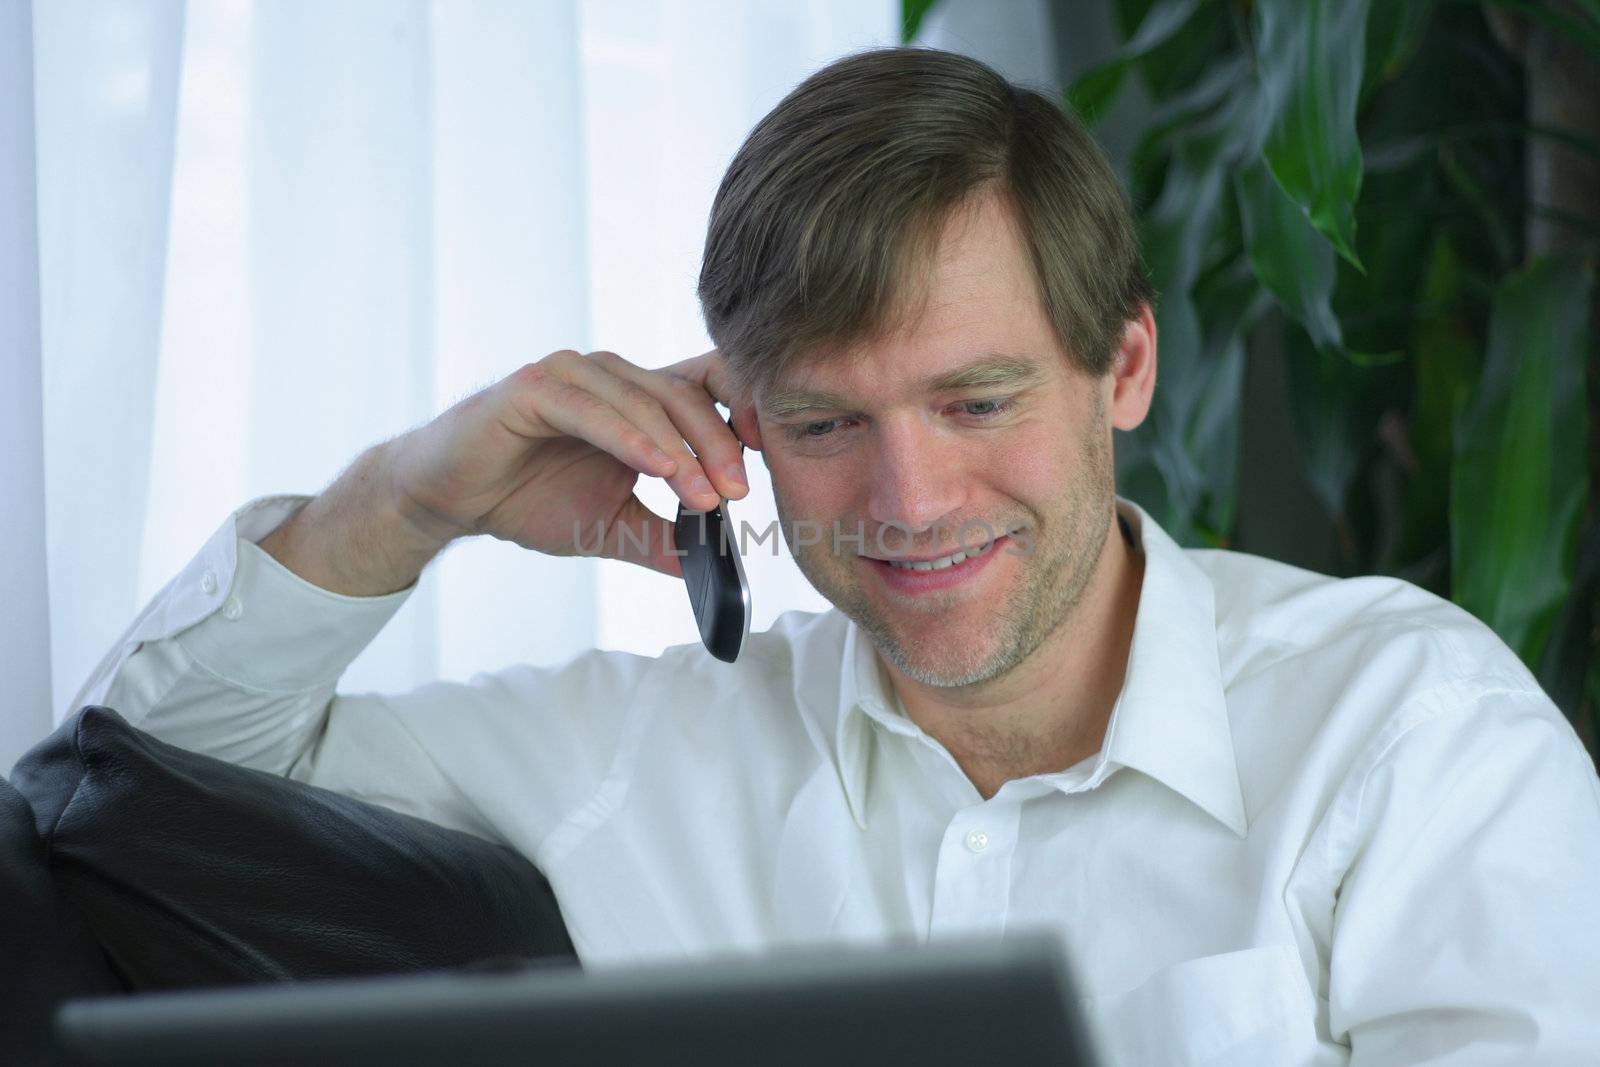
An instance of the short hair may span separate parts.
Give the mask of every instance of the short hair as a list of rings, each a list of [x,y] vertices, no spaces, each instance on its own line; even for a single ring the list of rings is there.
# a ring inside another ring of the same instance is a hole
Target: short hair
[[[939,235],[947,218],[976,195],[992,191],[1007,205],[1025,238],[1043,304],[1070,362],[1094,378],[1108,372],[1124,325],[1155,295],[1139,254],[1136,233],[1121,186],[1101,149],[1080,122],[1045,95],[1012,84],[978,59],[923,47],[881,47],[849,54],[808,76],[757,124],[731,161],[713,203],[697,290],[709,335],[724,357],[735,390],[746,397],[771,388],[797,360],[850,349],[913,323],[924,307]]]

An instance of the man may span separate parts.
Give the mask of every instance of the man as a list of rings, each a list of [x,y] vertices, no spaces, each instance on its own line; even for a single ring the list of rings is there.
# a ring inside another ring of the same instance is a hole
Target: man
[[[1405,582],[1380,576],[1340,581],[1237,552],[1184,550],[1114,486],[1111,430],[1140,424],[1155,389],[1157,336],[1131,226],[1116,180],[1089,136],[1055,106],[967,58],[927,50],[883,49],[850,56],[810,77],[761,122],[731,164],[714,206],[699,290],[716,351],[652,372],[611,353],[556,352],[362,456],[319,497],[268,497],[240,508],[110,652],[74,703],[105,703],[165,740],[418,814],[517,847],[550,878],[586,966],[820,941],[940,940],[1043,925],[1063,936],[1108,1060],[1117,1063],[1576,1063],[1600,1049],[1600,780],[1571,729],[1512,652],[1467,613]],[[486,533],[544,553],[591,551],[680,575],[669,525],[632,496],[640,473],[664,478],[690,507],[745,496],[740,444],[763,452],[790,550],[835,611],[785,614],[730,666],[689,645],[653,658],[595,650],[554,669],[519,667],[398,695],[336,693],[340,674],[405,599],[423,568],[453,538]]]

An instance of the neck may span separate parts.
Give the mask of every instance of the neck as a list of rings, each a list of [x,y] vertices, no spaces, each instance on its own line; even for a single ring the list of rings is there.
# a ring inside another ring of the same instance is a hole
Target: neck
[[[981,685],[945,690],[920,683],[884,664],[908,717],[948,749],[985,800],[1009,780],[1065,769],[1100,750],[1112,709],[1123,685],[1144,573],[1144,557],[1123,540],[1114,510],[1109,531],[1082,599],[1050,636],[1015,668]]]

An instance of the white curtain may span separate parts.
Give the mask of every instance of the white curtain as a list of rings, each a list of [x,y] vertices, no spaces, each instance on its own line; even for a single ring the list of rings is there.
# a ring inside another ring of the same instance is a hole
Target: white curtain
[[[49,618],[29,621],[49,636],[52,688],[56,710],[128,620],[138,597],[137,581],[149,480],[161,301],[161,272],[167,237],[176,89],[185,9],[180,2],[104,3],[67,0],[33,5],[32,35],[37,181],[39,311],[41,330],[45,499],[41,513],[48,557]]]
[[[44,508],[0,529],[8,561],[44,528],[48,554],[48,619],[28,600],[14,626],[49,639],[51,711],[56,722],[93,663],[232,508],[257,494],[319,491],[367,445],[415,426],[524,363],[561,348],[611,349],[644,366],[661,366],[709,349],[694,292],[707,217],[720,175],[748,129],[806,74],[849,51],[897,40],[899,0],[747,3],[592,0],[353,0],[51,1],[32,5],[43,380]],[[649,653],[697,638],[681,583],[623,563],[542,557],[484,537],[454,545],[428,571],[407,605],[352,667],[343,687],[397,690],[518,662],[555,663],[593,645]],[[748,562],[759,630],[783,610],[826,607],[786,556],[761,551]],[[775,519],[764,471],[751,453],[752,494],[733,513],[759,527]],[[661,482],[645,480],[640,495],[668,515],[675,499]],[[8,212],[16,156],[4,157]]]
[[[46,731],[50,720],[50,644],[44,518],[45,505],[39,311],[35,148],[30,6],[24,3],[0,3],[0,502],[0,612],[5,620],[0,635],[0,776],[7,775],[15,759]]]

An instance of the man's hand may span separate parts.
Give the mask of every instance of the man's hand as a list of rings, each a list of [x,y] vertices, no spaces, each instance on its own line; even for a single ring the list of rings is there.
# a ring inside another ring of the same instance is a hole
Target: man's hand
[[[422,530],[457,536],[485,533],[551,555],[595,554],[639,563],[676,577],[681,573],[671,547],[672,522],[650,512],[632,491],[641,473],[663,477],[688,507],[704,510],[748,492],[739,442],[713,404],[717,399],[728,405],[720,354],[715,350],[660,370],[645,370],[609,351],[581,354],[565,349],[523,367],[496,384],[458,403],[432,422],[393,441],[392,478],[402,513]],[[631,530],[631,541],[621,538],[621,527]]]
[[[311,583],[348,595],[378,595],[408,587],[437,553],[456,537],[486,534],[550,555],[595,555],[626,560],[681,577],[672,537],[673,522],[651,513],[632,491],[641,473],[664,477],[687,507],[704,510],[748,492],[739,442],[713,404],[734,404],[717,350],[656,370],[645,370],[612,353],[562,350],[521,368],[495,384],[459,402],[427,424],[368,450],[326,491],[261,541],[261,547]]]

